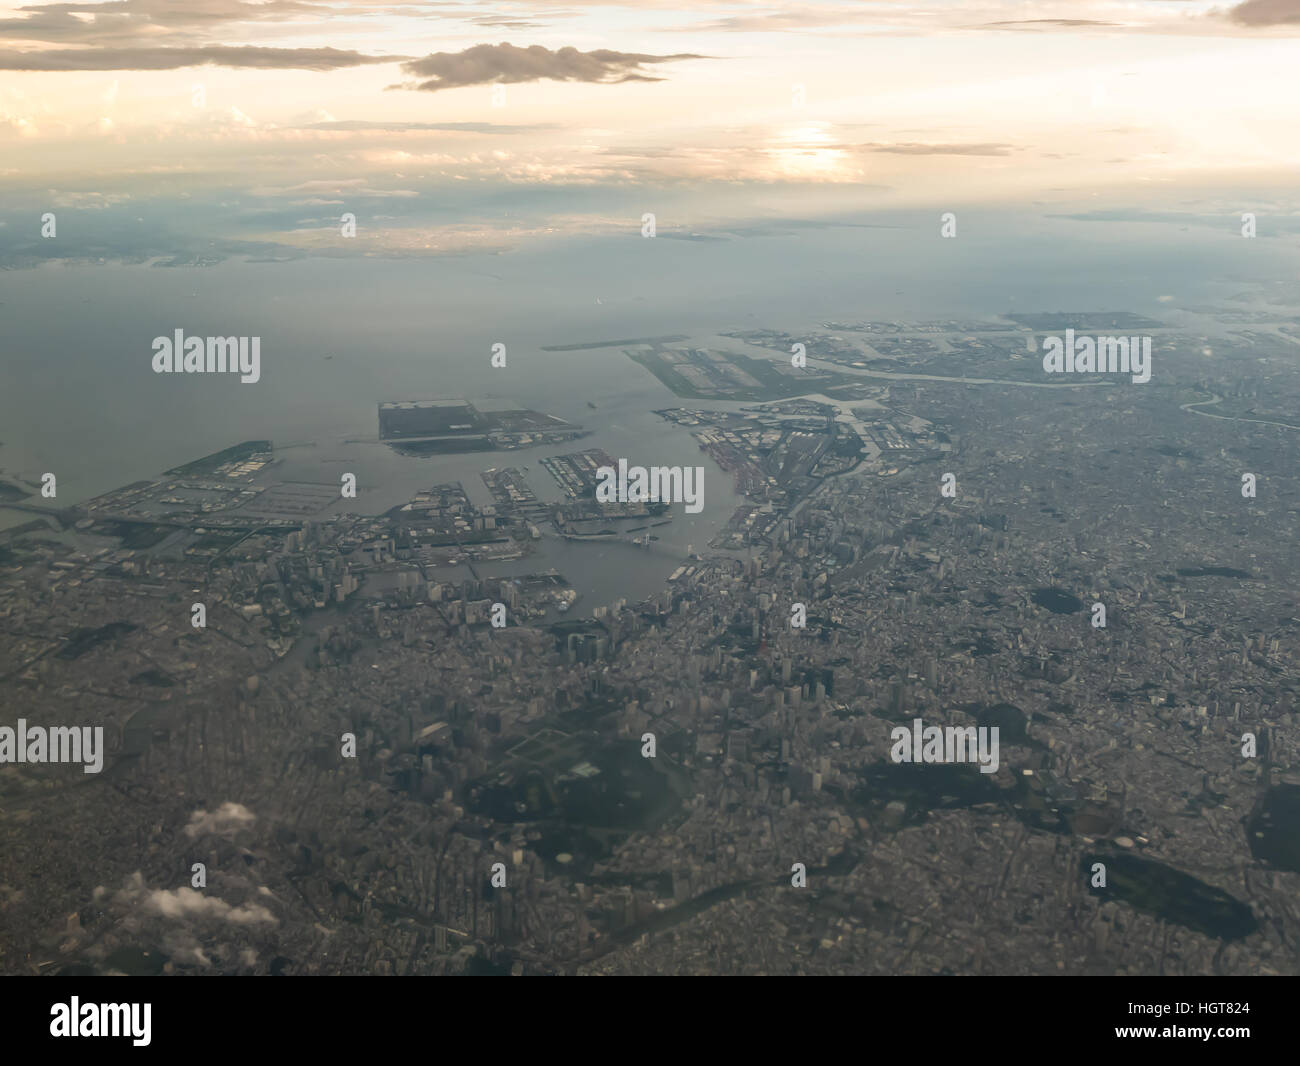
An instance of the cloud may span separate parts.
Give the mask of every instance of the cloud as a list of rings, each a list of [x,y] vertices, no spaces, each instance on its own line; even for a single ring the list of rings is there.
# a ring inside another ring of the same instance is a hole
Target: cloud
[[[788,10],[775,10],[752,14],[731,15],[701,24],[684,24],[676,28],[684,31],[729,32],[751,32],[815,30],[864,22],[879,23],[886,17],[878,7],[865,10],[860,6],[825,8],[815,8],[804,6]],[[934,13],[926,12],[932,18]]]
[[[514,30],[543,28],[544,24],[524,19],[513,18],[509,16],[479,16],[469,20],[475,25],[493,28],[501,28]]]
[[[304,129],[346,132],[417,132],[426,131],[480,133],[498,135],[523,133],[559,129],[556,124],[509,125],[484,122],[447,122],[439,123],[345,120],[341,121],[315,122],[297,128]]]
[[[999,21],[984,24],[986,28],[1051,27],[1058,28],[1103,27],[1119,28],[1124,24],[1085,19],[1042,19]]]
[[[216,963],[228,968],[249,949],[248,939],[272,937],[281,922],[268,907],[252,899],[235,905],[218,897],[212,887],[200,892],[188,886],[175,889],[151,889],[140,871],[135,871],[115,893],[102,886],[95,888],[93,900],[110,916],[118,934],[91,946],[87,954],[108,972],[119,972],[111,960],[110,949],[119,936],[130,942],[137,940],[155,946],[173,966],[210,966]],[[270,893],[257,890],[236,878],[228,878],[230,891],[275,899]],[[231,943],[226,938],[237,938],[238,943]]]
[[[189,823],[185,828],[186,834],[192,838],[208,833],[221,833],[231,829],[243,828],[256,820],[256,816],[243,805],[232,802],[226,802],[216,811],[197,810],[191,816]]]
[[[182,887],[171,890],[153,890],[148,892],[144,900],[146,909],[169,919],[208,918],[239,925],[262,924],[277,924],[277,919],[267,908],[257,904],[248,904],[235,907],[217,898],[189,887]]]
[[[231,22],[282,21],[300,18],[317,19],[336,13],[335,9],[297,0],[267,0],[251,3],[240,0],[186,0],[182,4],[165,0],[95,0],[91,2],[74,2],[24,6],[18,9],[24,17],[0,19],[0,38],[27,39],[55,43],[157,42],[161,38],[193,39],[194,31],[209,31]]]
[[[903,143],[872,143],[860,145],[860,149],[872,152],[908,155],[955,155],[978,156],[1007,156],[1014,150],[1012,145],[991,143],[947,144]]]
[[[1260,26],[1300,24],[1300,0],[1247,0],[1231,9],[1228,14],[1231,21],[1250,26]]]
[[[258,186],[247,189],[246,195],[262,198],[270,198],[305,194],[307,198],[317,198],[322,196],[383,197],[414,198],[420,196],[419,190],[387,189],[367,184],[366,178],[348,178],[344,179],[323,179],[307,181],[291,187]]]
[[[1203,210],[1181,211],[1148,209],[1144,208],[1102,209],[1064,214],[1050,214],[1045,217],[1084,222],[1121,223],[1146,223],[1172,225],[1184,229],[1191,225],[1205,226],[1219,230],[1237,231],[1241,221],[1240,206],[1226,202],[1217,202]],[[1281,234],[1300,233],[1300,215],[1288,214],[1288,207],[1274,201],[1266,201],[1253,209],[1269,211],[1269,231]]]
[[[412,87],[421,91],[431,91],[496,82],[514,83],[550,80],[608,84],[632,81],[662,81],[642,71],[643,65],[706,57],[691,54],[655,55],[619,52],[605,49],[583,52],[569,46],[553,51],[538,44],[522,48],[505,43],[476,45],[459,53],[437,53],[403,63],[403,71],[413,77],[428,79]]]
[[[297,49],[244,46],[208,46],[187,48],[133,48],[73,49],[38,51],[0,50],[0,69],[19,71],[46,71],[168,70],[208,65],[234,68],[330,70],[407,60],[406,56],[376,56],[326,47]]]

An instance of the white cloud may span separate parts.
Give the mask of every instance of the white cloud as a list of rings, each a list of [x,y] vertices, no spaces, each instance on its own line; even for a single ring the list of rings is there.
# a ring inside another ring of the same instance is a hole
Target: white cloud
[[[189,823],[185,828],[186,835],[193,838],[206,833],[221,834],[249,826],[256,820],[256,816],[243,805],[232,802],[226,802],[216,811],[211,813],[205,810],[195,811],[191,816]]]

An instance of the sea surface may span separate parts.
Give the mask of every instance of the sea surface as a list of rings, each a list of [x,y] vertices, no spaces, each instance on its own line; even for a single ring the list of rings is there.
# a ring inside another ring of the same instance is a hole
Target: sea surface
[[[679,399],[617,348],[545,353],[544,346],[680,333],[702,338],[735,328],[812,329],[829,320],[983,318],[1013,311],[1124,309],[1176,322],[1176,305],[1226,304],[1249,285],[1242,273],[1267,276],[1295,254],[1278,242],[1233,240],[1234,231],[1047,219],[1030,224],[1008,215],[945,241],[920,221],[891,228],[813,227],[734,239],[684,240],[642,237],[540,240],[507,254],[425,258],[310,258],[284,262],[227,261],[208,267],[155,267],[106,263],[0,271],[0,471],[32,480],[55,471],[60,503],[73,504],[247,439],[271,439],[277,446],[279,478],[335,484],[344,470],[358,474],[359,496],[346,507],[380,513],[432,484],[459,479],[476,502],[492,502],[478,472],[492,466],[528,466],[530,486],[543,501],[561,498],[559,488],[539,466],[541,457],[594,446],[642,465],[703,466],[705,511],[689,516],[679,507],[648,552],[623,544],[546,543],[543,566],[556,566],[598,603],[652,593],[692,549],[701,551],[741,501],[727,476],[698,448],[688,432],[653,415],[656,408],[734,406]],[[460,396],[485,408],[529,407],[582,425],[594,434],[572,444],[425,458],[404,457],[375,442],[379,401]],[[188,334],[261,337],[261,381],[245,385],[235,375],[153,374],[151,340],[180,328]],[[539,568],[537,557],[495,566],[492,574]],[[0,529],[30,520],[20,512],[0,510]],[[494,343],[507,345],[507,367],[490,367]]]

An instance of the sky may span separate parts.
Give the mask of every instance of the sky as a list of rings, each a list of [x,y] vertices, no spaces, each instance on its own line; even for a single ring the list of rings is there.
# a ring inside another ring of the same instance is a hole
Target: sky
[[[336,255],[339,216],[356,212],[361,254],[439,254],[502,248],[546,234],[614,232],[638,227],[645,211],[687,230],[784,215],[802,218],[895,209],[945,209],[982,203],[1029,210],[1134,204],[1206,213],[1296,215],[1297,105],[1300,95],[1300,0],[1216,4],[1184,0],[1095,0],[898,3],[852,0],[795,3],[700,0],[434,2],[274,0],[103,0],[0,5],[0,228],[20,225],[1,209],[131,212],[140,205],[169,204],[169,225],[279,251]]]

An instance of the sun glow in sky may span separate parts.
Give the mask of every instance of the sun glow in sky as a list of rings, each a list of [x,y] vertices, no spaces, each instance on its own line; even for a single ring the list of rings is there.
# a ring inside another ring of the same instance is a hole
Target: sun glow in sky
[[[1289,187],[1297,162],[1295,101],[1300,98],[1300,0],[1248,0],[1240,4],[1173,3],[1167,0],[937,3],[919,7],[887,2],[733,2],[645,0],[614,4],[546,0],[450,3],[158,0],[45,4],[0,5],[0,187],[8,194],[107,204],[149,196],[266,198],[307,208],[335,206],[345,192],[399,201],[451,186],[644,188],[831,184],[858,191],[864,208],[1034,199],[1082,202],[1119,190],[1199,188]]]

